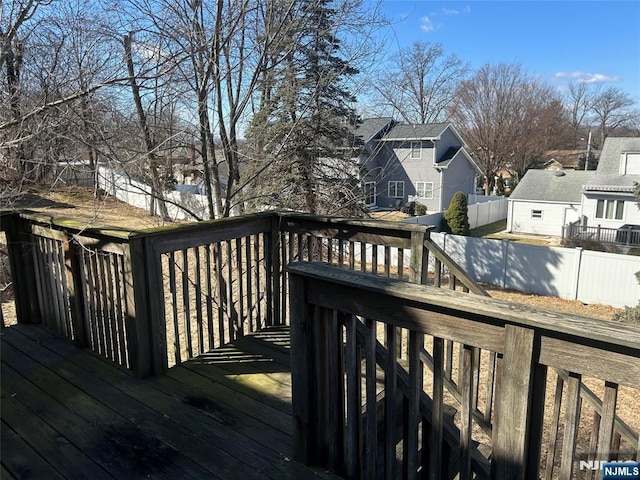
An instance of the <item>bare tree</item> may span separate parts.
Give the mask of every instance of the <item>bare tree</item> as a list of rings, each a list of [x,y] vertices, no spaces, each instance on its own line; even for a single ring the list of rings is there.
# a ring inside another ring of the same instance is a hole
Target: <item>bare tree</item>
[[[502,170],[511,170],[517,178],[521,177],[528,166],[530,161],[540,154],[550,127],[546,121],[549,117],[549,112],[557,107],[558,101],[550,87],[542,84],[535,78],[527,75],[519,64],[501,64],[497,65],[485,65],[470,78],[462,82],[457,91],[451,114],[454,123],[467,143],[470,152],[486,176],[485,190],[488,195],[493,188],[495,176]]]
[[[566,107],[570,114],[574,135],[574,148],[578,146],[578,141],[580,137],[580,131],[592,108],[595,95],[592,89],[590,89],[588,84],[584,82],[577,82],[579,83],[570,82],[568,88],[568,93],[566,99]]]
[[[614,87],[609,87],[595,94],[593,101],[592,108],[595,117],[599,125],[600,141],[601,146],[611,130],[614,130],[628,122],[632,122],[639,113],[629,110],[636,103],[626,92]]]
[[[446,55],[441,44],[420,41],[397,52],[374,79],[373,85],[380,103],[390,109],[390,113],[397,114],[407,123],[429,123],[445,121],[450,106],[459,82],[465,78],[469,72],[469,66],[455,55]]]

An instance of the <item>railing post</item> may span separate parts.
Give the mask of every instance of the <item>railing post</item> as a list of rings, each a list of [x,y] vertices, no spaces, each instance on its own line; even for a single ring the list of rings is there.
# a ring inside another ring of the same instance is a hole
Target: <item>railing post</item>
[[[315,397],[314,393],[313,340],[312,336],[313,328],[310,309],[306,301],[304,278],[295,274],[289,273],[290,311],[291,369],[292,395],[293,433],[293,459],[309,465],[314,457],[315,449],[314,438],[317,434],[315,417],[316,407],[314,401]]]
[[[37,293],[36,269],[32,250],[33,246],[29,227],[29,223],[16,214],[3,216],[2,223],[8,223],[8,227],[2,227],[6,233],[12,280],[15,299],[16,313],[18,323],[41,323],[41,317]]]
[[[63,248],[67,283],[70,302],[70,310],[73,327],[73,331],[74,343],[82,348],[88,346],[88,339],[86,329],[86,304],[85,279],[82,270],[82,266],[80,245],[67,235],[63,241]]]
[[[165,321],[163,286],[160,259],[155,257],[153,250],[147,237],[139,237],[131,236],[129,240],[128,248],[124,246],[127,306],[127,332],[131,367],[137,376],[142,377],[162,374],[168,369],[166,329]]]
[[[271,230],[265,235],[266,247],[265,258],[267,275],[270,277],[267,283],[267,325],[277,325],[283,323],[283,316],[280,311],[281,277],[285,273],[281,271],[280,246],[280,215],[274,214],[271,221]]]
[[[424,231],[411,231],[411,251],[410,274],[410,280],[412,283],[425,284],[428,277],[428,255],[429,251],[425,245],[425,242],[429,241],[429,230]]]
[[[531,476],[531,472],[537,472],[537,463],[533,464],[535,459],[539,457],[541,436],[541,417],[544,405],[545,388],[535,388],[540,386],[545,374],[545,368],[537,364],[538,348],[534,331],[530,329],[506,324],[505,331],[505,346],[503,356],[499,366],[497,378],[492,469],[492,478],[508,480],[516,478],[520,479],[537,478],[537,476]]]

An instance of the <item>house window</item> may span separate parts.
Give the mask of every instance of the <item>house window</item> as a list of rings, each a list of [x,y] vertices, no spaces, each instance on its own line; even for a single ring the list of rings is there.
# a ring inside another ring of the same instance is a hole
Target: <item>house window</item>
[[[422,142],[420,141],[412,141],[411,144],[411,154],[410,158],[413,159],[419,159],[421,158],[422,150]]]
[[[598,199],[596,207],[596,218],[603,219],[610,219],[623,220],[623,215],[624,201],[620,200],[610,200]]]
[[[541,210],[532,210],[531,213],[531,218],[534,219],[542,219],[543,217],[543,211]]]
[[[376,182],[365,182],[364,186],[364,190],[365,204],[368,206],[376,206]]]
[[[388,181],[388,196],[392,198],[404,198],[404,181]]]
[[[418,198],[433,199],[433,182],[429,182],[418,181],[416,184],[416,194]]]

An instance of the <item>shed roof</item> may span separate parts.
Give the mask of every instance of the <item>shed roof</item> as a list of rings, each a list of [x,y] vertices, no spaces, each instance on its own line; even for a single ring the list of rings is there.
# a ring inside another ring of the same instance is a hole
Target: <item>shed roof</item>
[[[538,201],[548,202],[571,203],[581,203],[582,186],[590,181],[594,175],[594,171],[570,171],[536,170],[532,169],[527,171],[525,175],[518,184],[508,199],[513,200]]]

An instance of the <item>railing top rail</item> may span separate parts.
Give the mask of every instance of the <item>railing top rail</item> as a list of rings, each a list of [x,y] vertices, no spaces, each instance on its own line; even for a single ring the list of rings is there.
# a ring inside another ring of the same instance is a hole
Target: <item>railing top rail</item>
[[[624,325],[624,332],[621,324],[610,322],[603,320],[538,308],[477,295],[467,295],[443,289],[400,281],[367,273],[352,271],[316,262],[306,263],[289,264],[286,268],[289,273],[318,280],[325,281],[372,294],[378,297],[394,297],[401,300],[406,304],[444,313],[463,319],[468,319],[491,326],[503,326],[507,324],[531,328],[539,331],[546,336],[559,338],[574,343],[587,346],[597,345],[602,349],[604,344],[608,349],[624,352],[640,360],[640,327]],[[636,375],[640,375],[640,362],[638,362]],[[390,308],[380,314],[389,314]]]
[[[293,222],[319,223],[337,228],[343,227],[366,229],[386,230],[396,232],[402,232],[403,237],[410,238],[411,232],[427,232],[433,230],[434,226],[406,223],[373,219],[366,219],[354,217],[334,217],[292,212],[285,212],[279,211],[278,214],[283,220],[287,220]]]
[[[85,221],[70,217],[56,216],[28,210],[18,210],[10,212],[2,212],[3,216],[12,216],[27,220],[35,224],[46,227],[67,232],[73,235],[103,240],[118,243],[126,243],[133,230],[120,228],[111,226],[89,226]]]
[[[199,246],[237,238],[258,233],[264,233],[273,231],[273,220],[277,218],[273,211],[254,214],[204,221],[184,223],[149,229],[133,233],[130,237],[131,240],[147,240],[152,243],[156,252],[161,253]]]

